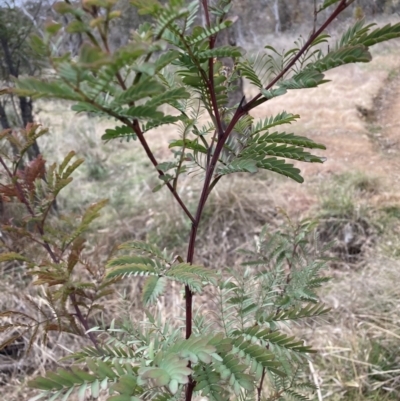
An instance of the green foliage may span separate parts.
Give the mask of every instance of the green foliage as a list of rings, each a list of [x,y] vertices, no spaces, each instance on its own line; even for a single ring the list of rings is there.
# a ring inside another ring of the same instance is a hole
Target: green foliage
[[[0,190],[3,201],[14,201],[27,210],[28,218],[2,229],[37,245],[41,252],[38,260],[23,252],[8,251],[0,256],[2,262],[16,261],[24,263],[28,270],[45,289],[52,316],[41,310],[47,330],[63,330],[87,337],[93,345],[70,355],[71,367],[34,379],[29,385],[42,391],[35,399],[66,400],[75,392],[82,401],[89,392],[94,400],[104,394],[112,401],[167,400],[190,399],[199,394],[212,400],[243,399],[309,399],[314,387],[307,382],[303,370],[313,349],[302,341],[284,333],[281,326],[300,319],[315,318],[329,311],[318,300],[317,289],[328,279],[321,272],[328,262],[324,251],[312,236],[316,223],[309,221],[289,225],[276,232],[264,227],[253,251],[243,251],[247,258],[242,266],[228,270],[194,264],[197,233],[208,196],[222,177],[238,172],[252,175],[262,168],[303,183],[300,168],[287,161],[322,163],[326,159],[310,152],[326,148],[312,139],[276,129],[296,121],[300,116],[284,112],[254,122],[249,112],[263,103],[290,90],[316,87],[326,82],[324,72],[345,64],[371,61],[369,46],[400,36],[399,24],[376,29],[359,21],[334,44],[323,30],[354,1],[325,0],[316,11],[315,25],[308,39],[300,38],[291,49],[280,51],[267,44],[259,54],[252,55],[237,47],[215,45],[218,34],[232,25],[236,19],[226,17],[231,7],[231,0],[221,0],[212,5],[206,0],[202,2],[206,25],[198,27],[199,2],[143,0],[132,0],[131,5],[151,19],[133,32],[129,42],[113,51],[109,43],[111,22],[121,15],[114,0],[88,0],[79,5],[67,1],[55,3],[54,10],[69,19],[65,31],[82,35],[84,40],[77,57],[56,50],[61,25],[50,23],[43,38],[32,37],[32,48],[48,60],[53,69],[51,77],[27,77],[16,80],[13,92],[19,96],[60,99],[69,102],[74,111],[91,113],[114,120],[118,125],[106,131],[102,140],[133,139],[143,147],[161,182],[153,191],[167,187],[190,222],[186,259],[144,241],[132,241],[121,245],[102,269],[84,258],[85,232],[107,202],[103,201],[89,207],[78,223],[49,224],[52,204],[61,190],[71,183],[73,171],[83,162],[70,152],[61,164],[47,166],[41,155],[22,168],[22,158],[35,139],[45,132],[29,126],[20,137],[3,131],[1,139],[10,143],[0,161],[5,172]],[[143,276],[142,297],[144,305],[152,308],[141,322],[131,322],[119,316],[105,327],[90,327],[89,320],[102,305],[100,300],[111,291],[110,285],[119,280],[131,280]],[[153,312],[171,284],[185,292],[185,318],[169,324],[165,317]],[[147,141],[147,130],[173,123],[178,134],[169,144],[173,160],[158,162]],[[203,186],[194,211],[179,186],[181,176],[199,175]],[[246,78],[258,89],[255,97],[228,108],[230,97],[240,77]],[[211,314],[193,311],[193,294],[201,294],[215,303]],[[233,70],[226,68],[222,58],[233,58]],[[318,18],[325,9],[329,17],[318,27]],[[88,276],[83,278],[79,266],[86,268]],[[33,323],[34,338],[39,321]]]
[[[214,399],[226,399],[231,392],[238,396],[252,397],[261,378],[267,376],[272,387],[270,392],[281,391],[289,396],[303,397],[312,386],[301,380],[304,386],[300,387],[299,371],[308,353],[316,352],[302,341],[281,332],[279,326],[280,321],[316,317],[328,311],[312,295],[315,288],[327,280],[318,276],[325,263],[323,252],[317,257],[310,257],[311,252],[321,252],[309,238],[315,224],[306,220],[298,226],[289,226],[286,231],[268,234],[268,228],[264,229],[255,251],[243,251],[250,257],[241,270],[232,270],[232,276],[209,279],[210,275],[206,269],[181,263],[171,266],[168,270],[176,269],[175,278],[180,277],[185,284],[188,272],[196,272],[204,281],[198,285],[213,285],[217,293],[218,314],[212,315],[210,325],[199,334],[193,334],[188,340],[180,337],[181,327],[175,328],[147,311],[147,318],[139,326],[130,326],[124,323],[121,328],[115,328],[114,322],[107,331],[109,338],[104,346],[90,347],[70,356],[78,362],[84,362],[89,372],[75,368],[69,373],[62,370],[34,380],[31,385],[44,391],[44,397],[57,399],[74,391],[80,394],[91,388],[92,396],[96,398],[97,388],[110,391],[112,401],[116,391],[122,396],[137,397],[149,390],[153,397],[161,397],[168,392],[179,398],[191,376],[196,383],[195,391]],[[135,271],[140,265],[156,269],[173,259],[153,245],[135,241],[121,247],[126,250],[136,249],[141,255],[113,258],[108,265],[112,268],[128,265]],[[161,293],[154,289],[158,284],[154,281],[144,286],[144,302],[155,301]],[[152,276],[149,278],[159,281],[165,277]],[[297,281],[301,276],[301,286]]]
[[[216,285],[217,279],[215,272],[202,266],[187,264],[189,263],[176,263],[170,256],[163,252],[154,245],[141,242],[130,242],[120,246],[120,250],[136,252],[134,255],[124,254],[109,261],[107,265],[108,269],[106,277],[110,278],[132,276],[150,276],[145,283],[143,290],[143,300],[145,304],[154,303],[159,295],[163,294],[166,284],[166,279],[186,284],[193,292],[201,292],[204,285],[209,284]]]

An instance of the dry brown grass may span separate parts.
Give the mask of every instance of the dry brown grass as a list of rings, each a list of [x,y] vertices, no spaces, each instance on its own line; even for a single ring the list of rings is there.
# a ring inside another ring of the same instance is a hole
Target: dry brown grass
[[[279,225],[283,217],[276,209],[283,208],[294,218],[320,214],[330,230],[339,211],[345,225],[362,217],[373,229],[374,240],[365,249],[356,265],[345,260],[339,263],[340,269],[333,271],[334,280],[323,292],[323,299],[334,308],[327,321],[294,329],[322,352],[313,361],[315,376],[321,383],[323,400],[381,400],[395,388],[399,391],[400,363],[397,355],[400,344],[400,296],[398,283],[400,279],[398,226],[400,193],[398,184],[400,169],[395,158],[383,150],[371,136],[371,126],[358,111],[357,106],[370,110],[375,106],[374,99],[390,81],[390,74],[400,67],[400,42],[379,48],[372,64],[349,66],[330,72],[328,76],[333,82],[316,89],[293,92],[284,97],[273,100],[255,112],[253,116],[262,118],[284,110],[301,115],[302,119],[292,129],[327,145],[327,162],[323,165],[301,166],[307,183],[301,186],[270,174],[226,178],[212,196],[205,212],[197,256],[199,261],[219,268],[237,263],[236,250],[251,243],[263,224]],[[189,225],[166,191],[150,192],[157,180],[137,143],[118,143],[101,144],[100,137],[112,122],[74,115],[61,103],[40,103],[39,120],[52,131],[39,144],[48,160],[60,160],[71,148],[87,160],[84,167],[74,175],[75,184],[65,191],[59,207],[72,211],[82,210],[88,204],[102,198],[110,198],[110,204],[91,234],[89,254],[99,254],[103,261],[116,244],[134,238],[154,240],[184,255],[186,249],[182,244],[187,236]],[[29,357],[24,357],[4,376],[0,392],[9,401],[26,400],[31,392],[25,388],[25,379],[51,365],[69,349],[74,349],[81,342],[66,336],[55,336],[51,349],[35,344]],[[33,288],[23,271],[14,269],[5,274],[0,289],[0,310],[13,309],[32,314],[36,313],[29,301],[20,296],[21,291],[38,300],[41,289]],[[141,315],[139,295],[140,282],[132,280],[117,288],[120,294],[106,303],[107,319],[128,310],[132,318],[139,319]],[[147,134],[150,144],[161,161],[167,159],[166,147],[174,132],[171,126]],[[182,194],[192,208],[195,204],[200,183],[195,177],[182,181]],[[394,128],[400,120],[393,109],[385,118],[377,121],[381,135],[395,135]],[[166,312],[179,311],[179,288],[174,288],[160,307]],[[367,183],[367,191],[351,174],[341,183],[335,177],[359,170]],[[343,239],[343,230],[335,234],[339,242]],[[378,372],[389,367],[391,374]],[[393,95],[383,93],[385,99]]]

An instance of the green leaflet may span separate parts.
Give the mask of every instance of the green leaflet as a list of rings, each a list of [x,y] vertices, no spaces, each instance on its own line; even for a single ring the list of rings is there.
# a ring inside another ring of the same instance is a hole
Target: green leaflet
[[[290,124],[294,122],[300,118],[300,115],[294,115],[285,111],[282,112],[278,114],[278,115],[267,118],[265,120],[261,120],[256,124],[252,130],[252,135],[261,131],[268,130],[273,127],[276,126],[286,124]]]
[[[362,45],[357,45],[355,46],[340,48],[329,53],[324,57],[312,64],[311,68],[317,71],[322,72],[335,68],[342,65],[351,63],[360,62],[371,62],[372,57],[366,46]]]
[[[369,33],[365,32],[365,31],[357,35],[357,36],[352,42],[353,45],[361,44],[368,47],[376,44],[381,42],[400,37],[400,22],[394,25],[388,24],[381,28],[378,28],[373,31]],[[373,24],[367,26],[369,28],[373,26]]]
[[[154,34],[156,38],[161,38],[165,30],[172,25],[173,22],[184,17],[188,17],[189,13],[187,9],[177,10],[179,11],[168,9],[164,9],[157,17],[157,24],[154,30]]]
[[[192,274],[200,279],[206,283],[211,283],[209,284],[217,285],[217,280],[218,276],[213,270],[200,265],[196,265],[185,263],[179,263],[181,264],[174,265],[168,270],[168,275],[177,277],[181,273],[188,273]]]
[[[216,34],[232,25],[235,21],[236,20],[230,20],[228,19],[216,25],[211,27],[197,29],[189,39],[189,44],[192,46],[199,43],[204,40],[211,36]]]
[[[165,89],[163,85],[152,78],[148,77],[148,78],[142,80],[137,84],[130,87],[119,95],[120,96],[115,97],[111,105],[115,104],[118,105],[129,104],[144,98],[149,97],[163,93]]]
[[[174,124],[185,119],[184,115],[178,116],[173,116],[167,115],[157,119],[151,119],[153,120],[147,122],[142,125],[142,132],[146,132],[154,128],[164,125],[170,124]]]
[[[150,105],[138,105],[140,106],[135,106],[131,107],[128,109],[123,111],[122,115],[123,115],[130,118],[139,119],[137,120],[146,119],[150,119],[159,120],[163,119],[164,115],[164,113],[155,109],[157,108]]]
[[[187,367],[187,360],[179,358],[179,356],[171,353],[166,354],[160,351],[156,356],[154,360],[154,366],[148,367],[141,367],[138,372],[138,384],[142,385],[151,379],[156,387],[168,386],[170,391],[174,394],[177,392],[179,384],[186,384],[189,380],[188,376],[192,373],[191,369]]]
[[[99,68],[104,65],[111,63],[111,60],[107,54],[91,45],[85,42],[80,49],[79,58],[79,63],[83,66],[95,69]]]
[[[183,140],[179,139],[181,140],[175,140],[170,143],[169,148],[178,147],[183,147],[187,149],[193,150],[204,154],[207,154],[207,150],[204,146],[199,144],[197,140],[191,140],[187,139]]]
[[[270,71],[269,61],[266,55],[259,56],[246,59],[238,63],[238,67],[242,76],[246,78],[254,85],[259,88],[263,88],[263,83],[260,78],[265,75]]]
[[[154,63],[156,71],[158,72],[164,68],[165,67],[169,65],[180,56],[180,52],[176,50],[170,50],[165,53],[162,54]]]
[[[183,99],[190,99],[190,93],[185,90],[182,86],[181,88],[175,88],[168,90],[164,90],[163,93],[157,96],[153,96],[149,101],[147,101],[145,105],[148,106],[157,107],[166,104],[175,105],[176,101]]]
[[[101,139],[107,141],[118,138],[124,138],[128,140],[131,139],[135,140],[138,138],[137,137],[132,128],[128,126],[124,125],[125,126],[116,126],[115,128],[111,129],[106,129],[106,133],[101,137]]]
[[[119,276],[123,277],[128,276],[144,276],[153,275],[157,274],[156,269],[148,265],[134,264],[127,264],[120,266],[116,267],[106,273],[106,278],[111,278]]]
[[[168,262],[172,261],[170,257],[169,257],[154,244],[141,241],[132,241],[121,244],[118,249],[127,250],[131,250],[139,252],[162,260]]]
[[[292,164],[288,164],[283,160],[278,159],[274,158],[267,158],[257,163],[257,167],[272,171],[290,178],[300,183],[304,182],[304,179],[301,177],[299,169],[294,167]]]
[[[153,276],[147,277],[147,279],[143,287],[143,301],[146,306],[152,304],[156,301],[158,297],[164,293],[166,287],[167,281],[165,277]]]
[[[305,151],[300,147],[283,144],[259,142],[258,141],[250,144],[246,149],[242,151],[241,156],[245,158],[252,158],[257,161],[262,160],[267,156],[275,156],[297,160],[305,162],[315,162],[322,163],[325,159],[311,154]]]
[[[138,401],[141,399],[134,396],[136,395],[140,396],[142,392],[141,388],[138,384],[138,380],[137,376],[128,371],[126,374],[120,376],[117,383],[113,384],[111,388],[114,391],[120,392],[121,396],[114,396],[117,397],[126,397],[130,401],[136,400]],[[108,399],[114,399],[114,401],[119,400],[118,398],[112,397]],[[120,399],[122,401],[123,398]]]
[[[242,55],[243,50],[241,48],[234,46],[221,46],[223,47],[219,47],[202,51],[196,54],[196,57],[202,62],[203,62],[211,58],[218,58],[229,57],[234,58],[241,57]]]
[[[217,348],[209,342],[216,338],[209,335],[204,337],[200,336],[196,336],[192,335],[189,339],[179,340],[173,345],[168,349],[168,353],[172,353],[178,355],[182,358],[186,359],[194,364],[200,363],[208,364],[212,363],[214,357],[220,359],[216,353]]]
[[[291,134],[276,132],[271,133],[267,132],[267,133],[261,135],[257,134],[250,139],[250,145],[255,144],[253,145],[268,144],[277,144],[294,145],[300,147],[311,149],[318,149],[325,150],[326,148],[323,144],[319,144],[308,138]],[[264,131],[264,127],[259,127],[255,126],[254,132],[259,132]]]
[[[238,337],[233,343],[233,348],[232,353],[237,354],[246,361],[247,366],[254,360],[261,365],[266,369],[280,376],[284,377],[287,375],[277,368],[282,366],[280,362],[276,360],[274,354],[268,350],[266,348],[256,344],[252,344],[244,339],[243,337]]]
[[[244,373],[247,369],[249,365],[241,363],[241,362],[237,355],[231,353],[226,355],[222,355],[222,360],[220,364],[217,369],[220,374],[222,380],[230,381],[228,382],[233,388],[235,394],[239,396],[241,392],[241,387],[249,391],[253,391],[255,387],[254,382],[255,382],[254,377],[248,374]]]
[[[249,159],[244,158],[240,158],[235,160],[231,163],[219,168],[218,167],[217,174],[220,175],[225,175],[234,173],[239,172],[255,173],[258,171],[257,162],[257,161]]]
[[[281,81],[278,84],[280,88],[287,89],[296,89],[311,88],[316,87],[321,84],[328,82],[328,81],[323,79],[324,75],[319,72],[315,67],[315,65],[311,68],[294,75],[293,77],[287,80]]]
[[[221,380],[220,374],[211,367],[206,365],[201,367],[201,365],[195,369],[194,377],[196,381],[195,391],[201,391],[202,396],[207,397],[212,401],[225,401],[230,398],[224,387],[220,384]]]
[[[21,96],[31,96],[35,98],[39,98],[44,97],[78,101],[82,99],[81,96],[71,89],[71,88],[61,81],[55,80],[46,82],[30,77],[25,78],[19,78],[16,82],[16,93]]]
[[[320,7],[318,11],[321,11],[329,7],[330,6],[335,4],[339,2],[341,0],[324,0],[323,4]],[[355,0],[351,0],[349,3],[353,1]]]
[[[362,36],[369,31],[370,27],[374,26],[374,24],[370,24],[365,27],[365,19],[358,21],[354,25],[349,27],[344,33],[339,40],[336,45],[335,50],[348,46],[354,45],[358,44],[357,39]]]
[[[268,346],[269,350],[271,346],[277,346],[288,349],[288,350],[301,353],[315,353],[316,351],[309,346],[304,346],[303,340],[298,340],[285,334],[278,331],[273,331],[269,328],[265,329],[259,326],[254,326],[241,330],[237,330],[232,333],[232,335],[243,336],[245,340],[249,341],[253,343],[257,341],[263,346]]]
[[[328,312],[331,309],[322,304],[309,303],[305,306],[294,307],[289,309],[280,311],[278,314],[270,315],[265,315],[261,310],[258,314],[257,319],[261,322],[274,322],[288,320],[295,320],[299,319],[319,316]]]

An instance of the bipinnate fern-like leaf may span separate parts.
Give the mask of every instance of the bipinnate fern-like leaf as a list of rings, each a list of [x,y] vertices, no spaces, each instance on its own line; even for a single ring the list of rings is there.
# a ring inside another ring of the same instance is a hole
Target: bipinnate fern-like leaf
[[[346,46],[350,46],[356,44],[357,38],[366,34],[369,30],[374,24],[365,25],[365,20],[363,19],[358,21],[353,25],[348,28],[342,35],[340,39],[338,40],[334,49],[335,50],[342,48]]]
[[[157,275],[159,272],[154,261],[150,258],[142,257],[134,255],[124,255],[110,260],[107,264],[108,271],[106,277],[111,278],[118,276],[142,276]]]
[[[276,126],[286,124],[290,124],[296,121],[301,117],[297,114],[295,115],[284,111],[274,116],[272,116],[263,120],[261,120],[254,124],[251,130],[251,135],[253,135],[263,131],[267,131]]]
[[[280,347],[292,351],[300,353],[315,353],[316,351],[309,346],[305,346],[303,342],[278,331],[273,331],[269,328],[265,329],[259,326],[255,326],[253,327],[249,327],[243,330],[235,330],[231,335],[237,336],[241,336],[252,343],[258,342],[261,345],[270,349],[273,349],[274,346]]]
[[[238,159],[234,160],[230,163],[224,166],[217,169],[217,174],[220,176],[240,172],[252,173],[256,173],[258,170],[257,161],[249,159],[243,158]]]
[[[203,62],[209,59],[210,58],[222,58],[226,57],[237,58],[242,56],[243,51],[241,48],[234,46],[221,46],[223,47],[219,47],[212,49],[210,49],[199,52],[196,56],[198,57],[199,61]]]
[[[192,46],[197,44],[210,37],[216,34],[232,25],[235,21],[235,19],[226,19],[226,20],[216,25],[204,28],[200,28],[200,27],[194,31],[189,40],[189,44]]]
[[[206,364],[210,364],[214,359],[219,361],[221,358],[217,353],[218,347],[215,345],[218,345],[220,341],[223,341],[219,335],[215,336],[192,336],[188,339],[178,341],[168,349],[168,352],[173,354],[178,355],[182,358],[186,359],[192,363],[195,364],[199,363],[199,361]]]
[[[81,101],[82,97],[71,89],[70,87],[61,81],[56,80],[50,81],[45,81],[30,77],[26,77],[24,78],[20,78],[16,83],[16,93],[22,96],[30,96],[34,98],[41,98],[43,97],[60,99],[76,101]]]
[[[253,376],[244,372],[248,370],[248,365],[241,363],[241,360],[234,354],[230,353],[222,356],[222,360],[217,369],[219,373],[222,380],[229,382],[233,389],[235,395],[239,396],[243,388],[244,389],[249,391],[253,391],[255,387],[254,384],[255,381]]]
[[[186,263],[180,263],[175,265],[174,265],[168,270],[167,275],[169,277],[177,277],[182,272],[186,272],[191,274],[197,277],[205,283],[210,284],[216,286],[218,277],[215,271],[212,270],[201,265],[194,265]]]
[[[147,77],[135,85],[133,85],[126,90],[122,92],[117,96],[113,99],[112,105],[127,105],[135,102],[139,100],[161,94],[165,89],[163,85],[152,77]]]
[[[253,344],[246,340],[242,337],[238,337],[237,339],[233,341],[233,346],[232,353],[237,354],[246,361],[249,367],[254,360],[268,370],[275,374],[282,376],[286,376],[285,373],[280,370],[281,364],[279,361],[275,360],[275,355],[265,347],[263,347],[257,344]]]
[[[370,28],[375,24],[371,24],[366,27],[366,29],[358,33],[350,42],[354,45],[363,45],[369,47],[381,42],[400,37],[400,22],[394,25],[388,24],[381,28],[376,29],[369,33]]]
[[[161,250],[154,244],[142,241],[129,241],[119,246],[119,249],[124,250],[130,250],[138,252],[138,253],[147,255],[153,258],[158,259],[166,263],[172,263],[172,257],[167,255],[166,253]]]
[[[166,284],[166,280],[172,280],[187,285],[195,292],[200,292],[206,284],[217,285],[217,276],[215,272],[203,266],[184,263],[174,263],[169,256],[154,245],[141,242],[130,242],[120,246],[120,250],[127,250],[139,253],[139,255],[130,255],[124,254],[111,259],[107,264],[107,270],[106,277],[110,278],[132,276],[149,276],[145,283],[143,290],[143,300],[145,304],[150,304],[155,302],[159,296],[163,294]]]
[[[100,389],[106,390],[114,379],[120,375],[106,362],[86,360],[87,366],[91,369],[91,373],[73,366],[69,369],[59,369],[55,372],[48,372],[46,377],[38,377],[28,383],[31,388],[42,390],[42,392],[36,399],[40,399],[44,398],[50,400],[67,399],[74,392],[76,392],[79,400],[85,399],[87,391],[91,392],[93,398],[96,399],[99,395]],[[121,367],[121,370],[125,372],[124,368]]]
[[[66,239],[63,244],[63,248],[68,247],[71,243],[85,232],[93,221],[100,216],[100,211],[108,204],[108,200],[106,199],[95,203],[88,207],[88,208],[84,213],[78,226]]]
[[[161,38],[164,32],[168,28],[175,28],[174,22],[184,17],[189,16],[189,9],[183,9],[177,10],[165,8],[157,15],[157,23],[154,29],[154,34],[156,38]]]
[[[289,308],[285,310],[280,310],[278,313],[264,314],[261,310],[256,318],[261,323],[270,323],[282,321],[294,321],[299,319],[316,317],[329,312],[330,308],[326,307],[324,304],[314,303],[310,303],[305,306],[297,306]]]
[[[323,72],[337,67],[343,65],[351,63],[362,62],[366,63],[371,61],[372,57],[367,47],[363,45],[355,45],[353,46],[348,46],[334,50],[328,53],[325,57],[321,58],[311,65],[310,69],[320,72]]]
[[[285,89],[285,90],[296,89],[314,88],[328,81],[324,79],[324,75],[320,73],[321,72],[314,68],[314,64],[313,67],[309,69],[301,71],[293,76],[289,79],[285,80],[279,82],[279,87]],[[281,93],[284,94],[284,92]]]
[[[188,339],[184,340],[179,340],[165,351],[158,352],[154,359],[152,366],[141,367],[138,372],[139,378],[138,383],[143,384],[149,381],[156,387],[162,387],[166,386],[172,394],[176,394],[180,385],[188,383],[189,377],[194,371],[187,366],[189,361],[193,364],[201,363],[205,364],[209,364],[215,359],[219,360],[221,359],[216,352],[216,347],[210,344],[210,337],[198,337],[192,336]]]
[[[229,395],[224,387],[221,382],[221,377],[218,371],[214,370],[216,369],[211,366],[207,365],[200,365],[194,368],[194,377],[196,381],[196,386],[194,390],[197,392],[201,392],[201,395],[208,398],[211,401],[224,401],[228,399]]]
[[[291,164],[286,163],[285,160],[274,158],[267,158],[257,162],[257,166],[264,169],[274,172],[292,179],[300,183],[304,182],[303,178],[300,174],[300,169],[296,168]]]
[[[167,283],[167,279],[165,277],[155,276],[151,276],[146,279],[143,288],[143,301],[146,306],[153,303],[157,300],[159,296],[163,294],[166,288]]]
[[[270,129],[276,126],[284,124],[289,124],[297,120],[299,116],[288,113],[284,111],[278,115],[259,121],[243,132],[242,136],[237,139],[238,145],[236,147],[229,148],[233,156],[233,160],[218,167],[217,172],[220,176],[237,172],[246,172],[253,173],[257,172],[259,168],[266,169],[281,174],[301,183],[303,179],[300,174],[300,170],[292,165],[287,163],[284,159],[292,159],[305,162],[320,163],[324,162],[325,158],[317,156],[305,151],[304,148],[313,149],[325,149],[324,145],[315,142],[308,138],[284,132],[270,132]],[[283,158],[278,160],[277,156]]]
[[[102,136],[102,140],[108,141],[114,139],[119,138],[123,138],[127,140],[128,141],[132,139],[136,141],[137,137],[135,133],[131,127],[125,125],[123,126],[117,126],[112,129],[106,129],[106,133]]]
[[[120,344],[116,345],[110,344],[99,345],[96,347],[90,346],[82,348],[81,350],[70,355],[64,358],[65,360],[70,359],[74,360],[75,362],[80,363],[90,359],[96,360],[99,359],[103,361],[118,362],[119,364],[132,363],[137,362],[137,356],[134,351],[131,347]]]
[[[324,0],[319,9],[318,10],[319,12],[339,2],[341,0]]]

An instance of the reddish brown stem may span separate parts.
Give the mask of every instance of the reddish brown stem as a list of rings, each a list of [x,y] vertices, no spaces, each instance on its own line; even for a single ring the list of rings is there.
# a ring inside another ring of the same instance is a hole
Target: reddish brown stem
[[[77,302],[75,293],[71,293],[70,296],[71,301],[76,313],[76,315],[78,319],[84,328],[86,332],[86,334],[98,350],[100,350],[99,348],[97,339],[93,333],[94,332],[88,332],[90,328],[88,323],[87,318],[84,317],[81,311]]]
[[[220,135],[216,147],[209,164],[208,164],[204,183],[194,221],[192,225],[187,255],[187,263],[193,263],[194,258],[196,237],[202,214],[210,192],[210,187],[217,163],[223,147],[238,121],[249,111],[268,99],[263,99],[259,101],[261,94],[259,94],[246,105],[239,105],[231,121],[225,131],[222,130],[222,123],[219,113],[215,113],[216,124]],[[267,90],[274,86],[294,65],[304,53],[311,44],[342,11],[349,5],[346,0],[342,0],[336,9],[320,28],[312,34],[306,43],[294,58],[276,78],[270,82],[266,88]],[[192,333],[192,320],[193,294],[188,286],[185,287],[186,315],[186,338],[190,337]],[[186,401],[191,401],[195,384],[191,379],[188,385],[187,384],[185,397]],[[210,94],[215,93],[213,80],[209,78],[207,84],[210,84]],[[206,22],[208,9],[207,0],[201,0],[206,14]],[[261,396],[261,389],[265,374],[264,372],[257,395]],[[210,74],[212,65],[209,64],[209,72]],[[219,109],[213,105],[214,111]]]
[[[144,137],[144,135],[137,120],[134,120],[131,126],[138,138],[149,159],[157,170],[160,176],[165,175],[164,172],[158,169],[158,163],[153,154]],[[195,220],[193,216],[188,209],[174,188],[169,182],[166,185],[185,213],[194,224]]]
[[[261,377],[259,386],[257,388],[257,401],[261,401],[262,391],[263,383],[265,378],[266,372],[265,368],[263,368],[262,375]]]

